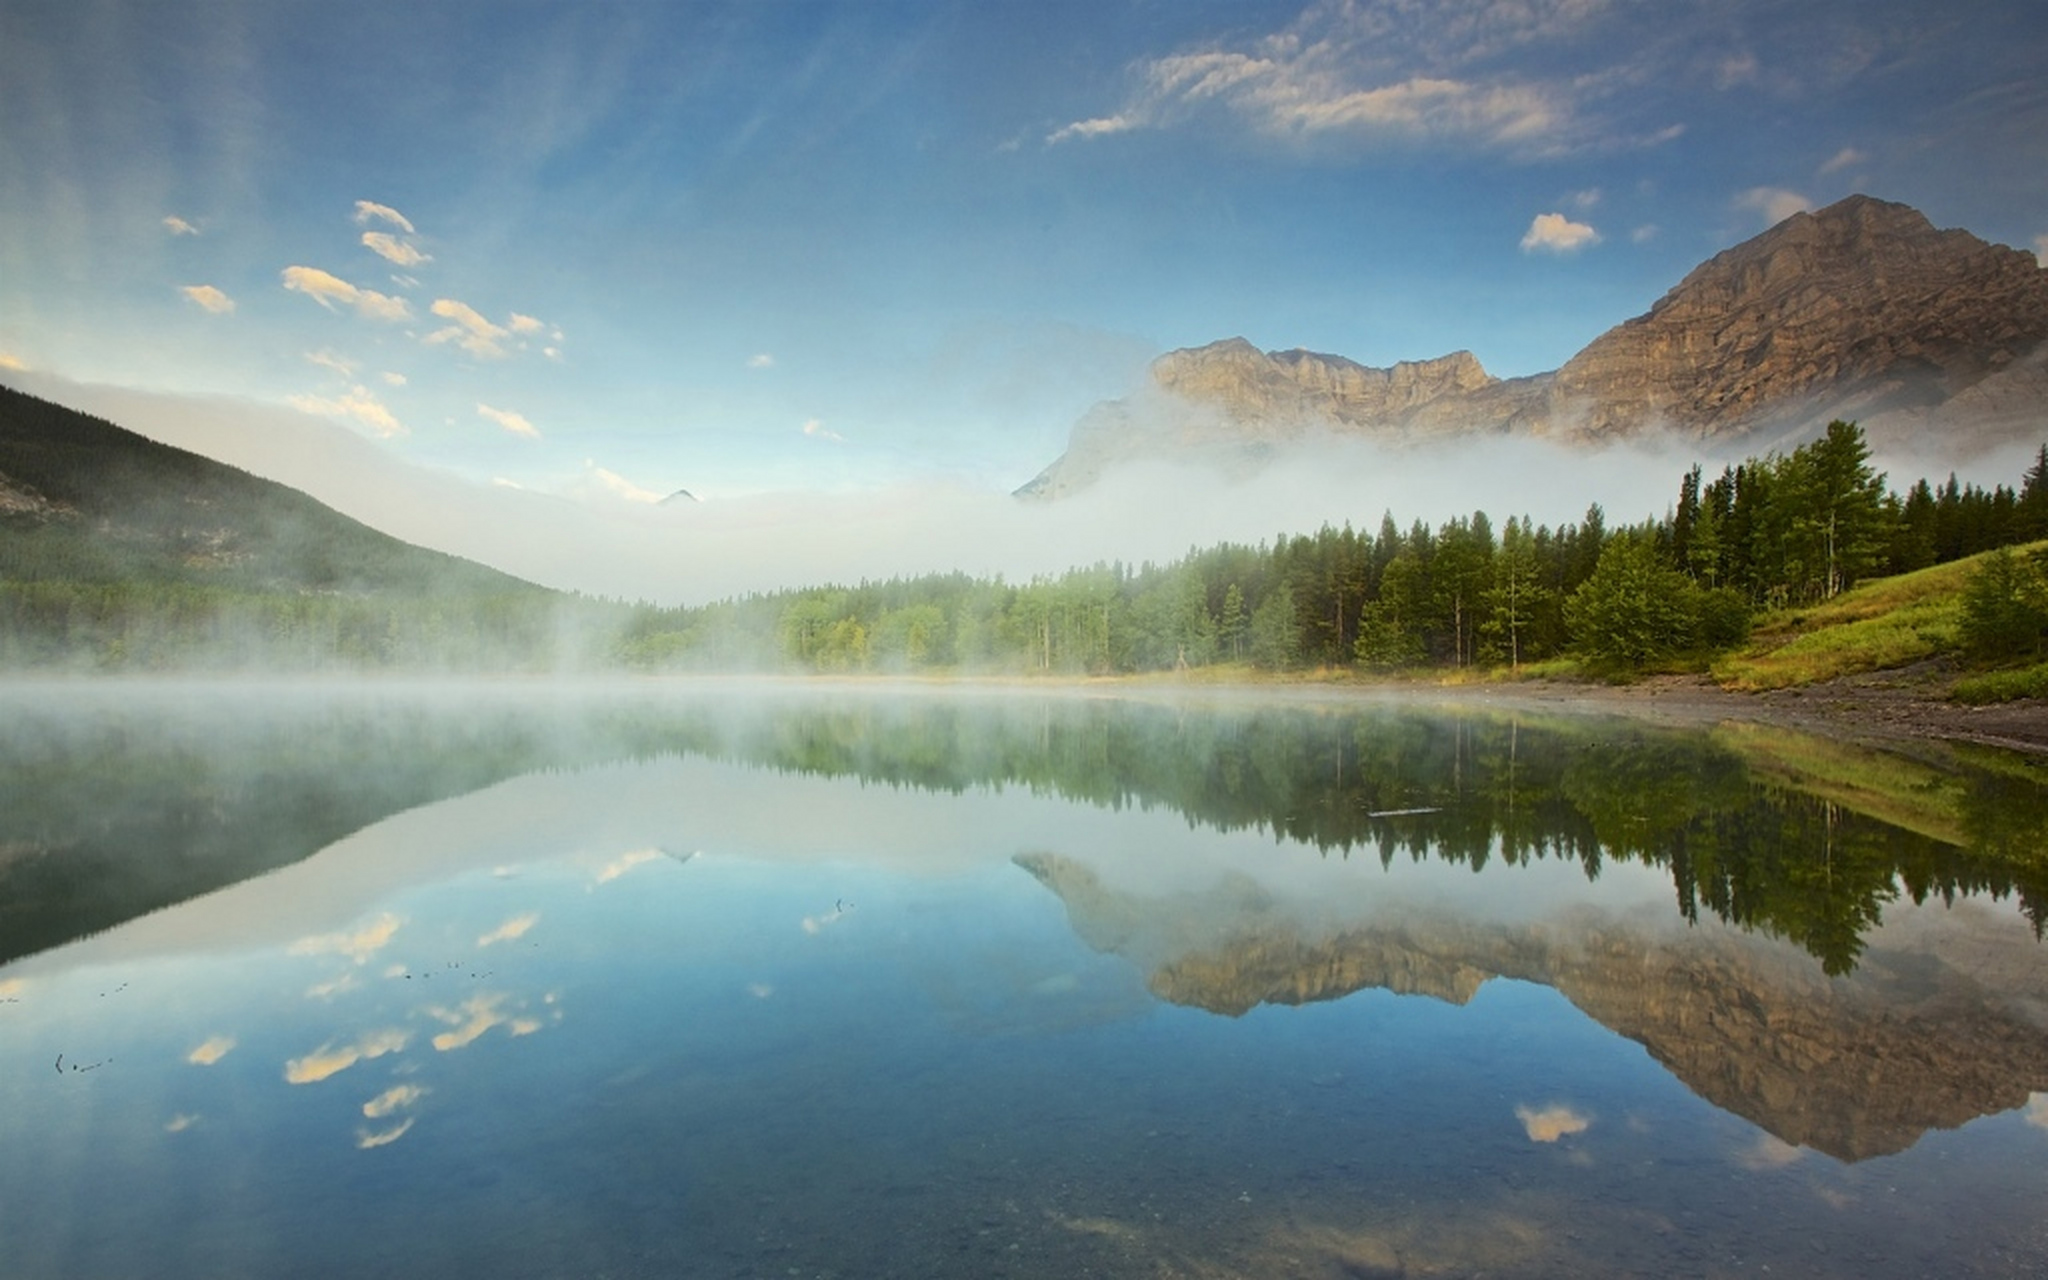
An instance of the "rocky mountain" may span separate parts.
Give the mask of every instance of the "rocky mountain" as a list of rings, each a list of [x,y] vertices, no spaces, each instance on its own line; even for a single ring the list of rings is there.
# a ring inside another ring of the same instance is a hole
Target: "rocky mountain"
[[[1518,434],[1593,444],[1655,432],[1768,447],[1816,432],[1834,417],[1857,419],[1874,446],[1940,438],[1953,454],[2038,434],[2048,417],[2048,275],[2029,252],[1987,243],[1964,230],[1940,230],[1909,206],[1856,195],[1816,212],[1798,214],[1698,266],[1643,314],[1606,331],[1555,372],[1505,381],[1488,375],[1469,351],[1381,369],[1307,351],[1261,352],[1240,338],[1167,354],[1153,364],[1147,384],[1127,399],[1100,404],[1075,425],[1067,452],[1018,492],[1050,498],[1083,487],[1126,458],[1198,455],[1237,468],[1256,464],[1291,442],[1323,434],[1403,444],[1473,435]]]

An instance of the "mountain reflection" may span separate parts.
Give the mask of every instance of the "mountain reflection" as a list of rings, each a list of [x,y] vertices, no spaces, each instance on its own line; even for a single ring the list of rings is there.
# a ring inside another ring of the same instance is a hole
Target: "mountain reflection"
[[[1788,1142],[1850,1161],[1903,1150],[1927,1131],[2027,1105],[2031,1093],[2048,1088],[2048,1040],[2036,1013],[2048,996],[2037,947],[1992,933],[1912,934],[1890,943],[1853,976],[1829,978],[1792,953],[1734,930],[1660,927],[1585,902],[1520,922],[1418,908],[1356,909],[1348,916],[1277,897],[1246,877],[1229,878],[1205,894],[1148,895],[1107,887],[1089,866],[1041,852],[1016,861],[1062,900],[1077,933],[1094,948],[1131,959],[1159,998],[1235,1017],[1261,1004],[1300,1005],[1376,988],[1464,1005],[1492,978],[1517,979],[1549,986],[1606,1028],[1638,1043],[1697,1094]],[[1533,1139],[1547,1142],[1585,1128],[1585,1118],[1552,1109],[1521,1116]]]

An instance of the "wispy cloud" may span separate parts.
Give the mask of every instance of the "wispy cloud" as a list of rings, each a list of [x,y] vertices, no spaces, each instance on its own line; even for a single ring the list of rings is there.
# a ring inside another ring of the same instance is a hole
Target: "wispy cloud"
[[[285,268],[281,275],[286,290],[301,292],[330,310],[336,309],[336,304],[349,306],[365,317],[388,321],[400,321],[411,318],[410,305],[404,299],[361,288],[318,268],[296,265]]]
[[[1600,242],[1601,237],[1591,225],[1572,221],[1561,213],[1551,212],[1537,215],[1520,242],[1520,248],[1526,253],[1541,251],[1560,255],[1573,253],[1583,248]]]
[[[593,461],[586,459],[585,465],[590,474],[606,492],[631,502],[646,504],[656,504],[662,501],[663,495],[635,484],[614,472],[596,465]]]
[[[534,317],[514,312],[508,318],[508,326],[514,334],[528,335],[542,331],[546,326],[542,321]]]
[[[397,227],[408,234],[415,234],[415,227],[405,216],[389,206],[366,200],[357,200],[354,207],[354,221],[360,225],[366,225],[373,221],[381,221]]]
[[[189,1052],[186,1058],[187,1063],[202,1066],[213,1066],[223,1059],[237,1046],[236,1038],[224,1036],[213,1036]]]
[[[438,299],[429,308],[435,315],[455,322],[427,336],[424,341],[431,345],[453,342],[472,355],[485,359],[502,359],[508,354],[500,341],[509,336],[509,330],[494,323],[466,303],[450,299]]]
[[[304,1057],[288,1060],[285,1071],[285,1080],[296,1085],[323,1081],[361,1061],[370,1060],[403,1050],[409,1042],[410,1034],[401,1028],[391,1028],[371,1033],[351,1043],[339,1045],[330,1042]]]
[[[27,371],[30,367],[24,360],[10,352],[0,351],[0,369],[16,371]]]
[[[371,429],[378,437],[389,438],[408,434],[408,428],[365,385],[354,385],[338,397],[322,397],[297,393],[286,398],[292,408],[304,413],[356,422]]]
[[[334,352],[323,350],[303,353],[303,358],[315,365],[329,370],[345,378],[352,378],[356,368],[354,363]]]
[[[1579,120],[1580,103],[1613,69],[1543,78],[1500,69],[1502,56],[1532,43],[1555,41],[1585,25],[1606,7],[1601,0],[1452,0],[1425,6],[1402,0],[1340,0],[1313,5],[1287,28],[1265,36],[1188,50],[1143,62],[1134,69],[1136,87],[1116,111],[1063,125],[1046,136],[1049,146],[1178,125],[1219,110],[1272,137],[1334,136],[1449,143],[1536,153],[1567,149],[1589,131]]]
[[[1866,153],[1852,146],[1843,148],[1819,167],[1818,173],[1822,175],[1832,174],[1865,163],[1869,158]]]
[[[220,315],[234,312],[236,305],[233,299],[217,287],[210,285],[186,285],[179,290],[183,295],[209,313]]]
[[[170,215],[162,219],[162,225],[174,236],[197,236],[201,233],[196,226],[181,217],[174,215]]]
[[[1774,187],[1756,187],[1740,193],[1733,202],[1737,209],[1754,211],[1762,214],[1767,225],[1774,225],[1798,213],[1809,211],[1814,207],[1812,201],[1797,192]]]
[[[801,427],[802,434],[808,437],[839,443],[844,443],[844,437],[826,427],[820,419],[813,418],[805,421]]]
[[[2048,233],[2043,233],[2034,237],[2032,242],[2037,261],[2044,266],[2048,266]],[[0,361],[3,361],[9,357],[0,356]],[[11,367],[23,367],[18,364]]]
[[[479,415],[496,423],[507,432],[527,439],[540,439],[541,433],[529,420],[517,412],[496,408],[479,402],[475,408]]]
[[[382,381],[388,385],[395,387],[407,386],[408,380],[404,374],[392,371],[383,371],[379,376]]]
[[[363,233],[360,239],[363,245],[387,260],[401,267],[412,267],[433,260],[412,243],[386,232],[369,231]]]
[[[761,370],[770,368],[774,366],[775,360],[772,354],[765,352],[751,355],[746,362],[746,367],[750,369]]]

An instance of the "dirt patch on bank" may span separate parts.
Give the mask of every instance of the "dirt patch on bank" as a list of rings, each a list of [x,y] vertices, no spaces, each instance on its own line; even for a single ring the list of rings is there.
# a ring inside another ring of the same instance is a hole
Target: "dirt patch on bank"
[[[1936,661],[1894,670],[1848,677],[1804,688],[1749,693],[1724,690],[1704,676],[1660,676],[1623,686],[1536,682],[1475,688],[1470,692],[1478,700],[1545,704],[1571,702],[1670,723],[1704,724],[1737,721],[1779,726],[1832,736],[1879,742],[1926,741],[1968,742],[2048,756],[2048,705],[2032,700],[1972,708],[1948,701],[1947,694],[1958,672],[1951,663]]]

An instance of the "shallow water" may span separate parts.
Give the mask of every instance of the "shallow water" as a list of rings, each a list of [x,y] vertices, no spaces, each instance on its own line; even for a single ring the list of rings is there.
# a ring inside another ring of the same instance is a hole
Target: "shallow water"
[[[1055,1276],[2042,1275],[2048,1257],[2048,959],[2033,925],[2048,894],[2041,779],[2009,759],[1901,760],[1775,736],[1685,734],[1547,713],[870,689],[260,690],[246,696],[71,687],[0,695],[0,1229],[7,1276]]]

